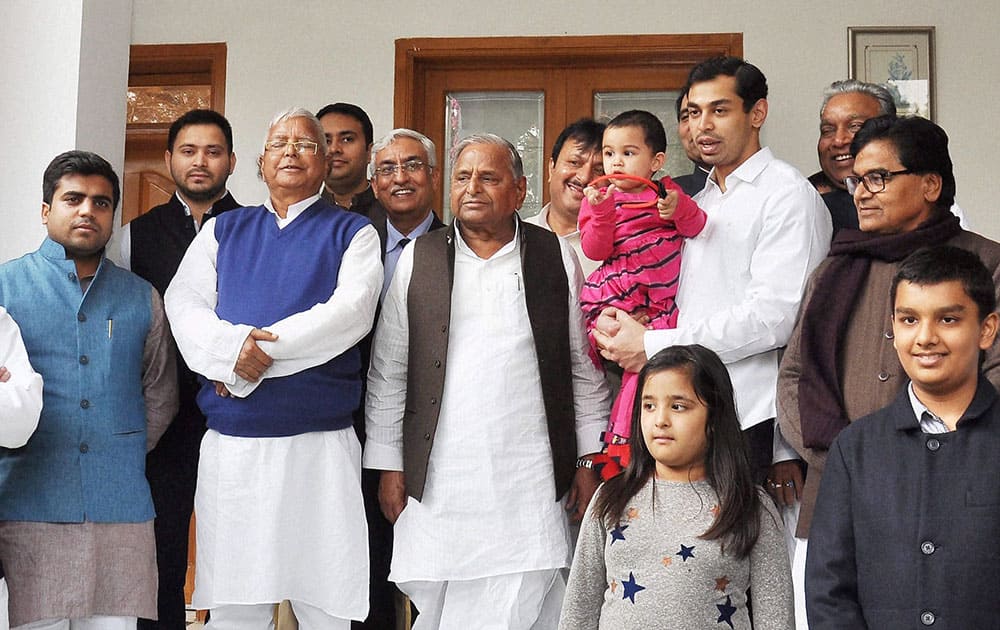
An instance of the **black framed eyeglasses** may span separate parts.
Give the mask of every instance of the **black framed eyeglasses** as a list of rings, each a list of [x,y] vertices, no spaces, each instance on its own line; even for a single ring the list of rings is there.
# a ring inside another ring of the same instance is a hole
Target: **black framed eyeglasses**
[[[877,194],[885,190],[886,184],[893,177],[899,175],[914,174],[914,170],[906,169],[895,171],[874,171],[861,176],[849,176],[844,179],[848,194],[854,195],[859,185],[863,185],[870,193]]]

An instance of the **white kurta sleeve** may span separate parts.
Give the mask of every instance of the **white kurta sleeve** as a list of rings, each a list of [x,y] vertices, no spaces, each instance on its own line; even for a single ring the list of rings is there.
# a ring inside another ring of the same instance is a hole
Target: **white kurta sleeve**
[[[286,376],[324,363],[354,346],[370,331],[383,278],[379,241],[375,229],[369,225],[356,232],[342,258],[335,291],[326,301],[267,326],[267,330],[279,336],[277,342],[258,341],[259,347],[275,360],[263,375],[262,379]],[[192,369],[212,380],[222,381],[233,395],[244,397],[252,393],[260,381],[250,382],[238,377],[233,371],[242,346],[254,327],[247,325],[235,325],[218,318],[215,312],[218,299],[216,265],[218,245],[214,235],[214,225],[210,220],[194,240],[167,292],[167,311],[181,352]]]
[[[0,367],[6,367],[10,375],[9,380],[0,383],[0,446],[7,448],[17,448],[23,446],[37,427],[42,405],[42,395],[43,381],[41,376],[35,372],[31,365],[17,325],[4,308],[0,306]]]
[[[570,350],[577,437],[578,456],[599,452],[602,448],[600,436],[607,426],[610,413],[611,395],[603,374],[596,367],[590,357],[585,321],[579,300],[579,292],[583,282],[582,270],[573,250],[564,240],[560,239],[561,252],[569,286],[569,304]]]
[[[305,311],[291,315],[265,328],[278,336],[278,341],[259,341],[258,346],[274,359],[274,363],[265,373],[264,378],[271,378],[293,374],[324,363],[353,347],[371,331],[384,278],[379,237],[374,227],[369,224],[356,233],[342,258],[335,291],[325,302],[319,303]]]
[[[363,461],[364,468],[403,471],[403,432],[402,423],[407,390],[409,337],[408,323],[407,294],[412,273],[414,247],[405,247],[401,254],[392,280],[383,302],[381,313],[373,344],[367,384],[367,396],[365,405],[366,439]]]
[[[215,311],[218,302],[216,261],[219,246],[215,236],[214,219],[210,219],[189,246],[165,294],[165,308],[177,345],[189,368],[211,380],[231,385],[236,383],[237,378],[233,370],[243,344],[254,327],[247,325],[230,323],[219,318]]]
[[[647,358],[670,345],[698,343],[716,352],[725,363],[732,363],[785,345],[790,337],[809,275],[828,253],[831,231],[828,212],[814,190],[795,185],[768,195],[763,224],[750,257],[749,280],[738,302],[696,321],[688,321],[674,329],[647,331],[643,337]]]

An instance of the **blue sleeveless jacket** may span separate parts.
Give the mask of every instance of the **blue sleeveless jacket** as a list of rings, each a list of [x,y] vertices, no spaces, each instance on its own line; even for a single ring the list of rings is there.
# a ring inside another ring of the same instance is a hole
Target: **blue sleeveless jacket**
[[[43,407],[37,431],[23,448],[0,450],[0,519],[51,522],[143,522],[155,516],[145,473],[146,439],[146,415],[142,387],[142,353],[152,323],[150,284],[104,259],[85,295],[81,292],[74,261],[66,259],[64,247],[47,238],[39,250],[0,266],[0,301],[17,321],[32,365],[44,378]]]
[[[273,215],[262,206],[231,210],[215,219],[215,235],[219,246],[216,259],[218,298],[216,312],[222,320],[264,328],[279,320],[328,300],[336,288],[341,260],[355,234],[369,222],[320,198],[284,229],[279,229]],[[211,383],[204,386],[198,396],[198,403],[208,420],[208,427],[227,435],[249,437],[274,437],[341,429],[353,425],[352,413],[360,403],[361,384],[359,348],[354,347],[324,364],[284,377],[264,379],[248,398],[218,397]]]

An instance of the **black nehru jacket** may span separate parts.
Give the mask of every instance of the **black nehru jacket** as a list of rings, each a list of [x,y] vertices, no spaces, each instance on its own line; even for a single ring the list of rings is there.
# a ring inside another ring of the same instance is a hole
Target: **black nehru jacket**
[[[175,193],[168,203],[157,206],[129,223],[131,247],[130,262],[132,271],[152,284],[162,296],[173,278],[187,249],[195,237],[196,232],[192,218],[185,210]],[[182,406],[193,405],[199,386],[193,374],[178,360],[180,396]],[[228,192],[203,216],[202,223],[222,213],[242,206]]]

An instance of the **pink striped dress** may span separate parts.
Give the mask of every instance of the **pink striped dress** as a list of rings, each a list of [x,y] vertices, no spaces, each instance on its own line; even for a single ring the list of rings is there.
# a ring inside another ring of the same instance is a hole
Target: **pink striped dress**
[[[658,193],[648,189],[638,193],[616,192],[595,208],[584,197],[579,216],[582,249],[589,258],[605,261],[586,280],[580,294],[580,301],[586,320],[595,362],[599,356],[592,334],[597,318],[605,307],[614,307],[634,315],[645,313],[650,319],[648,327],[658,329],[675,328],[678,315],[675,299],[679,279],[683,239],[696,236],[706,224],[706,215],[689,196],[667,177],[662,181],[666,187],[679,192],[678,205],[671,220],[661,220],[656,207],[639,209],[623,208],[621,204],[655,200]],[[621,388],[612,409],[607,432],[629,438],[632,406],[636,387],[636,374],[627,372],[623,376]]]

